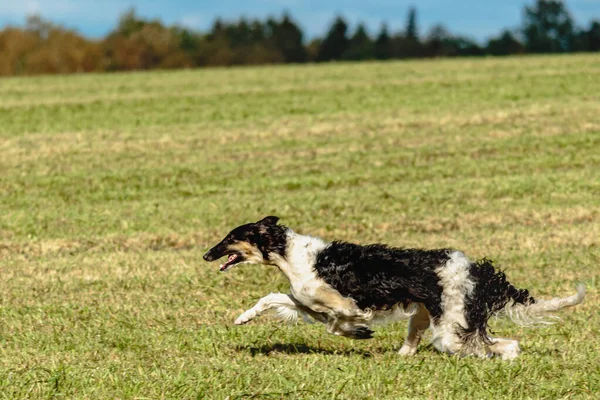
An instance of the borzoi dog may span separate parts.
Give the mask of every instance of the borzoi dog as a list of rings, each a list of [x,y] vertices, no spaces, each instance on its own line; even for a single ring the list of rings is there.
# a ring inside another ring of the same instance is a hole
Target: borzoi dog
[[[495,269],[490,259],[471,261],[462,252],[449,249],[428,250],[396,248],[381,244],[361,245],[338,241],[328,243],[318,238],[298,234],[283,225],[277,225],[279,217],[269,216],[257,222],[237,227],[203,256],[206,261],[213,261],[228,255],[227,261],[219,267],[221,271],[227,271],[235,265],[246,263],[273,265],[279,268],[291,283],[291,294],[272,293],[260,299],[255,306],[246,311],[236,319],[235,324],[245,324],[267,310],[274,308],[282,319],[295,320],[300,316],[308,317],[325,324],[329,333],[357,339],[372,338],[371,325],[378,322],[409,318],[408,335],[399,353],[403,355],[414,355],[424,330],[432,328],[432,345],[440,351],[452,354],[485,356],[498,355],[507,360],[516,358],[520,351],[517,340],[491,337],[488,332],[488,321],[491,316],[502,313],[523,324],[541,322],[545,313],[580,304],[585,297],[585,287],[580,285],[575,295],[547,300],[536,300],[524,289],[518,289],[508,282],[504,273]]]

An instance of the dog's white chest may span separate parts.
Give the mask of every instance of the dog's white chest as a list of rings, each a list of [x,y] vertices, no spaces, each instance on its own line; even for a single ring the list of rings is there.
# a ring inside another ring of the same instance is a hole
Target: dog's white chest
[[[312,302],[319,287],[323,285],[319,280],[315,279],[308,279],[303,281],[298,281],[290,285],[290,290],[294,297],[300,301],[303,305],[309,306]]]
[[[317,260],[318,253],[328,245],[320,239],[308,236],[300,235],[290,232],[288,235],[288,247],[285,259],[277,264],[289,280],[291,288],[291,292],[296,299],[304,305],[311,308],[317,296],[317,293],[325,284],[317,275],[314,268]]]
[[[278,265],[284,274],[288,277],[290,284],[298,290],[317,277],[314,268],[316,263],[318,253],[327,246],[321,239],[296,234],[292,232],[288,236],[288,248],[286,253],[285,261]]]

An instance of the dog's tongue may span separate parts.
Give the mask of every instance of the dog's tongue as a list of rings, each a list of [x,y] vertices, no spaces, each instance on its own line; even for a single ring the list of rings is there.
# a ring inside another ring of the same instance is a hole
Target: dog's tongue
[[[226,263],[220,265],[220,271],[222,271],[226,269],[231,262],[237,258],[237,255],[233,254],[230,254],[228,257],[228,259]]]

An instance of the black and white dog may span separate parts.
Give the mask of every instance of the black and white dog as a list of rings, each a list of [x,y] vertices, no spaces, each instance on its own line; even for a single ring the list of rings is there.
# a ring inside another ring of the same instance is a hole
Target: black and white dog
[[[330,333],[360,339],[370,338],[373,333],[368,326],[378,322],[409,318],[408,334],[400,351],[401,355],[414,355],[423,333],[429,327],[433,330],[432,344],[440,351],[454,354],[486,356],[499,355],[504,359],[514,359],[520,352],[517,340],[490,337],[487,331],[489,317],[502,311],[518,323],[527,324],[543,321],[542,317],[545,313],[580,304],[585,296],[585,287],[580,285],[576,294],[569,297],[546,300],[536,300],[524,289],[517,289],[507,281],[504,272],[496,271],[490,260],[470,261],[462,252],[448,249],[430,250],[395,248],[380,244],[360,245],[337,241],[327,243],[318,238],[298,234],[283,225],[277,225],[279,217],[269,216],[257,222],[239,226],[203,256],[206,261],[213,261],[228,255],[227,261],[219,267],[222,272],[242,263],[253,263],[277,266],[290,280],[291,294],[272,293],[260,299],[255,306],[246,311],[236,319],[235,324],[244,324],[269,309],[275,309],[281,318],[294,321],[298,316],[309,317],[325,324]]]

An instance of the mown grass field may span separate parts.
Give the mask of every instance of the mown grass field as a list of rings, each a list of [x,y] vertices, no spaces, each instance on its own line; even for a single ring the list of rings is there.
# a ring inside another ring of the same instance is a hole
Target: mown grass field
[[[138,398],[442,399],[459,398],[593,398],[600,395],[599,299],[600,271],[600,58],[596,55],[321,65],[2,79],[0,89],[0,398]],[[303,233],[364,243],[380,242],[409,247],[456,247],[475,258],[487,256],[495,260],[519,287],[527,287],[538,297],[572,294],[578,281],[586,283],[589,294],[583,306],[561,312],[562,322],[543,328],[522,328],[498,319],[492,323],[496,335],[520,339],[523,355],[514,362],[453,357],[437,353],[424,342],[414,359],[397,355],[405,334],[406,322],[379,328],[373,341],[357,341],[331,336],[319,325],[284,325],[266,316],[244,327],[231,325],[236,316],[270,291],[288,291],[285,279],[274,269],[245,265],[226,274],[201,259],[204,252],[234,227],[270,214],[280,215],[283,223]]]

